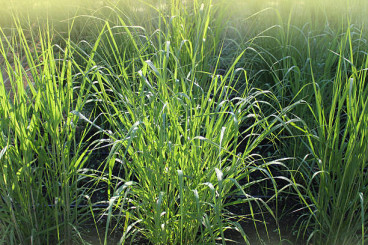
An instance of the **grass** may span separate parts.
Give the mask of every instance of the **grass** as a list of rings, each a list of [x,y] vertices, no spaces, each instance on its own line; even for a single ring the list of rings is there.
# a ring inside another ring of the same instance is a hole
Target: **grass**
[[[78,204],[84,201],[85,189],[77,184],[81,176],[78,172],[82,169],[88,155],[86,146],[76,140],[78,118],[70,113],[73,108],[80,110],[84,104],[83,95],[87,89],[82,86],[78,89],[73,87],[72,62],[68,59],[72,51],[66,50],[64,54],[54,54],[49,34],[41,32],[38,37],[41,44],[41,54],[32,53],[21,29],[17,28],[18,35],[4,41],[1,47],[2,56],[5,57],[5,67],[9,81],[12,85],[12,96],[5,89],[1,81],[1,154],[1,221],[3,242],[9,244],[26,243],[35,243],[39,244],[50,243],[56,239],[68,243],[80,220],[85,220],[84,211],[77,208]],[[25,69],[16,53],[17,49],[22,51],[29,69]],[[8,63],[9,57],[13,60],[13,64]],[[82,139],[84,129],[80,133]],[[26,89],[24,83],[28,85]]]
[[[333,3],[334,10],[328,10],[329,1],[298,2],[284,1],[243,2],[247,7],[232,8],[228,2],[211,0],[135,2],[126,1],[108,2],[74,10],[62,12],[48,4],[46,14],[35,17],[36,10],[19,9],[11,5],[13,19],[2,21],[0,49],[1,56],[0,107],[0,244],[87,244],[85,230],[89,223],[94,226],[100,244],[110,244],[109,236],[114,233],[120,236],[119,244],[227,244],[233,241],[254,244],[246,222],[250,222],[256,233],[270,237],[271,231],[266,217],[272,217],[277,224],[291,212],[297,215],[293,231],[301,244],[365,244],[367,239],[367,148],[368,100],[365,20],[362,10],[368,6],[361,0]],[[283,227],[277,227],[276,232],[280,244],[293,237],[285,237]]]
[[[322,93],[317,81],[314,81],[316,107],[311,110],[318,125],[317,129],[310,132],[310,136],[308,136],[312,159],[308,164],[311,172],[308,179],[309,186],[306,190],[306,195],[310,201],[307,205],[312,211],[309,218],[304,225],[310,226],[309,221],[315,227],[314,232],[310,234],[309,240],[314,239],[320,242],[324,241],[330,244],[352,244],[359,243],[364,244],[366,234],[364,229],[366,222],[365,212],[366,208],[366,200],[364,199],[366,182],[365,178],[367,163],[366,144],[364,143],[367,136],[365,126],[367,122],[366,102],[367,87],[365,83],[366,71],[366,63],[361,67],[355,66],[350,30],[348,28],[345,38],[341,44],[338,63],[335,77],[333,81],[332,93],[328,100],[322,98]],[[351,50],[347,58],[345,58],[345,49]],[[349,75],[348,69],[352,71]]]

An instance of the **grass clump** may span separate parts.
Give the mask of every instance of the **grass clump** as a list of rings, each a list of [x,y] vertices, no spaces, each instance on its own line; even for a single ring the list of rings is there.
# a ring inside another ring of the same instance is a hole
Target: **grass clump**
[[[322,98],[323,88],[319,87],[320,82],[314,81],[315,98],[316,102],[312,111],[317,127],[309,132],[308,143],[312,158],[302,164],[308,164],[309,172],[305,175],[307,184],[305,193],[302,197],[311,212],[308,219],[305,219],[302,223],[303,230],[310,229],[308,240],[314,241],[318,243],[326,242],[330,244],[363,244],[366,239],[366,233],[365,228],[367,224],[366,212],[367,208],[366,191],[367,181],[365,177],[368,163],[366,138],[367,134],[366,128],[367,120],[367,99],[366,71],[367,63],[360,67],[355,66],[353,48],[349,29],[348,28],[345,38],[341,43],[336,74],[333,80],[331,95],[326,98]],[[350,51],[348,57],[344,56],[346,47]]]
[[[224,230],[232,228],[241,229],[237,221],[240,217],[232,217],[226,207],[235,204],[257,202],[267,207],[263,201],[248,194],[248,190],[252,185],[256,185],[258,181],[248,181],[241,187],[238,181],[248,179],[251,173],[258,171],[265,173],[265,178],[270,175],[269,166],[277,163],[257,162],[251,154],[253,149],[279,126],[276,119],[270,124],[259,109],[257,99],[263,92],[245,92],[237,97],[230,98],[232,90],[231,83],[224,85],[229,77],[213,76],[210,87],[205,91],[199,86],[183,77],[174,77],[157,72],[164,69],[156,68],[152,61],[148,61],[138,73],[140,82],[133,87],[129,81],[121,81],[119,88],[113,88],[101,75],[97,79],[101,85],[115,92],[111,97],[105,92],[97,94],[99,99],[105,101],[103,111],[110,111],[104,115],[110,126],[109,143],[113,147],[106,161],[105,172],[112,182],[114,169],[119,169],[120,176],[117,186],[111,184],[110,209],[120,208],[119,223],[127,225],[132,221],[135,229],[129,230],[125,228],[126,233],[138,231],[154,244],[190,244],[213,243],[220,238],[225,243]],[[240,125],[252,122],[247,130],[241,133],[247,134],[247,145],[243,154],[237,154],[237,147],[240,143]],[[233,202],[225,201],[238,192],[247,198]]]
[[[83,96],[86,92],[86,88],[75,89],[73,85],[72,67],[74,62],[69,59],[72,51],[70,46],[61,54],[56,55],[51,44],[50,33],[41,31],[39,36],[35,37],[40,41],[40,53],[33,52],[30,45],[37,45],[33,42],[29,44],[23,33],[22,29],[18,28],[17,32],[18,36],[14,36],[10,39],[4,36],[0,51],[4,61],[8,81],[12,86],[8,88],[1,77],[0,88],[1,107],[0,112],[1,117],[0,128],[1,133],[0,146],[1,151],[0,210],[1,235],[3,244],[49,244],[57,242],[69,243],[79,223],[85,220],[85,211],[76,207],[85,200],[84,189],[78,183],[81,176],[79,172],[83,167],[88,154],[84,145],[76,140],[78,118],[70,113],[73,109],[81,110],[84,104]],[[21,64],[21,59],[15,50],[22,50],[25,62]],[[83,139],[83,129],[81,133]]]
[[[242,93],[235,90],[238,80],[245,75],[245,71],[235,68],[243,54],[239,55],[229,70],[223,76],[215,74],[219,61],[214,64],[214,73],[209,73],[202,69],[207,56],[211,59],[211,52],[204,39],[215,38],[204,36],[210,22],[208,14],[198,15],[198,26],[193,28],[198,33],[200,38],[184,39],[187,34],[178,32],[171,28],[171,24],[162,20],[160,31],[152,35],[146,30],[142,30],[145,36],[135,36],[135,32],[120,19],[122,26],[112,27],[107,23],[98,36],[96,44],[92,46],[96,53],[87,57],[84,63],[88,65],[85,70],[97,67],[91,76],[93,99],[98,106],[104,124],[97,126],[104,135],[104,139],[96,142],[100,146],[104,144],[112,150],[102,166],[105,176],[98,181],[106,182],[108,190],[109,206],[106,212],[108,221],[115,219],[124,231],[122,242],[137,233],[142,235],[153,244],[189,244],[214,243],[218,241],[226,242],[225,229],[238,229],[247,241],[246,236],[238,221],[248,216],[254,219],[254,211],[252,205],[268,207],[263,199],[251,196],[248,192],[250,188],[271,177],[270,165],[283,165],[279,162],[268,162],[253,154],[254,149],[265,139],[274,135],[283,122],[287,109],[264,116],[260,104],[273,108],[261,97],[271,97],[270,92],[244,89]],[[227,208],[242,203],[250,206],[250,212],[244,216],[234,217]],[[127,41],[132,49],[130,53],[118,52],[121,40]],[[262,180],[249,179],[253,172],[259,172],[264,176]],[[200,5],[195,0],[194,5],[206,14],[206,5]],[[240,193],[244,200],[228,201]],[[123,34],[112,32],[116,27],[124,30]],[[238,148],[240,144],[244,145],[244,153],[239,153]],[[182,25],[188,24],[186,20],[180,19]],[[80,53],[86,52],[81,48]],[[239,184],[240,179],[245,183]],[[135,61],[131,57],[138,57]]]

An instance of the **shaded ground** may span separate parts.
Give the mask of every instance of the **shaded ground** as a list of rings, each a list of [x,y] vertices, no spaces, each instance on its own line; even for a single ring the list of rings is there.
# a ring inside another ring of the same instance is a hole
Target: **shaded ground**
[[[274,219],[270,215],[266,215],[264,219],[267,225],[267,230],[264,225],[260,224],[257,226],[257,230],[252,222],[243,223],[242,226],[248,237],[250,245],[275,245],[280,244],[284,245],[288,244],[297,245],[305,245],[306,243],[301,241],[297,241],[296,236],[292,232],[292,226],[295,222],[297,218],[293,215],[290,215],[280,220],[279,225],[279,229]],[[235,243],[226,243],[231,245],[240,244],[247,244],[242,238],[239,233],[231,233],[231,238],[237,242]]]
[[[257,214],[255,218],[261,221],[265,220],[266,226],[260,222],[257,222],[257,228],[255,228],[254,223],[251,221],[242,222],[241,224],[243,229],[248,237],[249,244],[254,245],[307,245],[307,243],[296,239],[296,234],[293,234],[293,227],[300,214],[290,213],[282,217],[279,221],[279,227],[274,219],[270,214],[264,213],[263,218],[261,214]],[[92,222],[84,227],[83,237],[90,245],[98,245],[103,244],[103,241],[105,233],[105,222],[101,222],[97,225],[98,233],[93,222]],[[227,230],[224,235],[230,240],[233,240],[234,242],[227,241],[226,244],[233,245],[239,244],[240,245],[247,244],[238,231]],[[122,229],[118,229],[114,232],[109,232],[108,235],[107,244],[113,245],[118,244],[122,234]],[[148,244],[148,242],[142,238],[137,237],[132,244]],[[237,208],[231,211],[237,213],[243,213],[245,209]],[[274,206],[270,208],[274,211]],[[285,203],[281,203],[281,205],[285,205]]]

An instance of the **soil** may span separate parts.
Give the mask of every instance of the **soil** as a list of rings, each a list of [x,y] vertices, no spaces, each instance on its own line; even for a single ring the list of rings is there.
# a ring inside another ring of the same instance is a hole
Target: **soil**
[[[288,214],[280,218],[279,217],[278,226],[276,221],[271,215],[266,212],[262,214],[256,210],[255,220],[264,221],[266,225],[260,222],[255,223],[252,221],[245,221],[240,223],[245,233],[246,233],[249,244],[254,245],[307,245],[306,241],[298,240],[293,231],[293,227],[300,214],[288,212]],[[105,232],[105,226],[106,222],[103,220],[97,224],[98,233],[93,221],[84,227],[83,238],[91,245],[98,245],[103,244],[103,240]],[[247,244],[239,232],[232,230],[227,230],[224,235],[228,240],[225,244],[232,245],[240,245]],[[119,229],[114,232],[109,232],[107,244],[118,244],[123,232]],[[245,205],[241,206],[239,205],[231,207],[231,212],[240,215],[249,213],[249,209]],[[285,213],[285,210],[281,212],[285,207],[291,205],[293,201],[285,200],[278,203],[280,213]],[[149,244],[149,242],[142,237],[137,236],[131,244]],[[275,203],[273,204],[269,204],[271,209],[275,212],[276,208]]]

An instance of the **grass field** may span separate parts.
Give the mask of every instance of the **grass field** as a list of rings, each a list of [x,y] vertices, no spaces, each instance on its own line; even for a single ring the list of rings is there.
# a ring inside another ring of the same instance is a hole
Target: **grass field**
[[[1,3],[0,18],[0,104],[0,244],[281,244],[317,244],[346,245],[367,243],[368,172],[368,45],[366,32],[368,3],[362,0],[338,1],[296,0],[226,1],[222,0],[88,1],[17,1]]]

